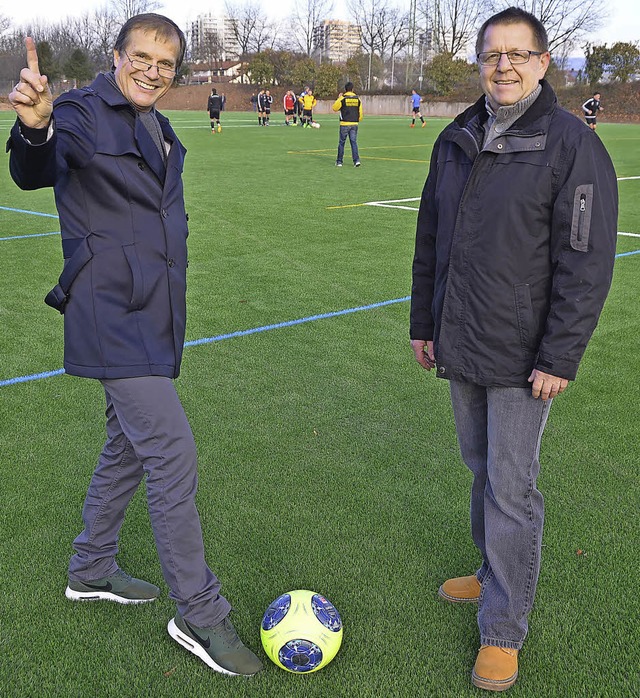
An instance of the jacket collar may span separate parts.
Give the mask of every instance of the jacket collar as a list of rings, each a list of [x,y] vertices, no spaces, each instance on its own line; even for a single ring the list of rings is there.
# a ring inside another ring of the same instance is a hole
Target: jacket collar
[[[88,88],[83,88],[95,93],[109,106],[114,109],[126,109],[135,120],[134,127],[134,136],[142,156],[152,169],[160,181],[164,181],[166,170],[165,165],[159,152],[146,128],[136,116],[136,110],[124,96],[113,79],[108,74],[100,73]],[[161,128],[164,137],[171,145],[168,164],[173,161],[178,162],[176,158],[180,157],[179,150],[179,143],[168,119],[156,110],[155,113]]]
[[[540,81],[542,89],[540,94],[535,101],[522,115],[513,125],[510,130],[514,130],[520,132],[529,130],[542,116],[547,115],[554,111],[557,105],[557,99],[555,93],[549,83],[544,79]],[[475,120],[479,124],[483,124],[488,118],[488,114],[486,108],[486,98],[483,94],[473,105],[456,117],[454,121],[461,129],[467,126],[470,122]]]
[[[88,89],[94,92],[108,105],[114,108],[123,107],[127,108],[135,115],[136,110],[124,96],[113,79],[110,79],[109,74],[105,73],[99,73]],[[157,109],[155,113],[164,134],[167,139],[171,142],[175,139],[175,135],[167,118],[163,116]]]

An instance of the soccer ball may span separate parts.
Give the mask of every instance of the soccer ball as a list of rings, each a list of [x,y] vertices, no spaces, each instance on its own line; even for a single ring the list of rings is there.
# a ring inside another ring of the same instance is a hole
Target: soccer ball
[[[342,621],[336,608],[322,595],[306,590],[296,590],[281,595],[269,605],[263,617],[260,634],[263,647],[269,658],[279,667],[291,672],[300,674],[314,672],[326,666],[336,655],[341,645],[343,633]]]
[[[312,127],[316,128],[320,128],[320,124],[317,122],[312,122]]]

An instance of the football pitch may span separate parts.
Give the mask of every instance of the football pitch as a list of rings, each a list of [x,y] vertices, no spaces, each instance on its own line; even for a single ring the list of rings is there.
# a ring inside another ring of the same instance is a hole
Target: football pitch
[[[127,511],[118,562],[126,571],[161,586],[162,599],[139,607],[68,602],[63,595],[72,541],[81,529],[81,504],[104,438],[103,395],[99,382],[62,375],[62,318],[42,301],[61,271],[60,230],[51,190],[20,192],[10,179],[4,147],[0,165],[0,437],[0,564],[2,627],[0,634],[0,695],[9,698],[182,698],[187,696],[309,698],[455,698],[484,695],[469,680],[479,643],[474,606],[440,603],[436,591],[445,578],[472,573],[480,563],[468,531],[469,474],[459,458],[447,385],[416,365],[408,342],[408,299],[417,207],[433,142],[447,120],[431,118],[423,130],[402,117],[365,117],[359,132],[361,168],[352,167],[348,142],[343,168],[336,168],[337,118],[320,115],[321,129],[284,128],[280,113],[263,129],[251,113],[223,113],[223,132],[212,135],[205,111],[167,113],[188,151],[184,174],[186,206],[190,218],[187,345],[177,387],[198,443],[200,480],[198,498],[208,559],[235,610],[231,617],[243,640],[264,660],[266,670],[249,680],[217,675],[168,637],[165,625],[175,612],[157,560],[142,487]],[[620,202],[618,249],[612,291],[575,383],[554,403],[542,446],[540,486],[547,504],[541,575],[517,682],[509,696],[622,698],[640,695],[638,563],[640,539],[638,453],[640,275],[640,125],[602,124],[597,128],[617,167]],[[345,640],[334,662],[318,673],[297,677],[270,664],[259,643],[261,617],[271,600],[292,589],[310,589],[326,595],[342,614]],[[14,118],[0,111],[0,137],[5,141]]]

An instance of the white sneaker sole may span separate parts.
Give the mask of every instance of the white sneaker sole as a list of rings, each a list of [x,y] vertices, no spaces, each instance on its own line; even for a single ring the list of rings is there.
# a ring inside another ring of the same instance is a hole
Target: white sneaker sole
[[[172,617],[169,622],[167,628],[169,635],[179,644],[202,660],[206,664],[215,671],[226,675],[235,676],[240,676],[240,674],[232,672],[222,667],[215,662],[199,643],[194,640],[180,630]]]
[[[156,598],[144,599],[128,599],[109,592],[94,591],[90,592],[79,592],[67,587],[65,593],[66,598],[73,601],[92,601],[105,600],[127,605],[132,604],[138,604],[150,602],[156,600]]]

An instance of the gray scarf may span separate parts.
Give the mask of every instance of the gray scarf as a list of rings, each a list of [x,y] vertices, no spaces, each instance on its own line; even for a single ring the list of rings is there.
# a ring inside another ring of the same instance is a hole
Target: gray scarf
[[[502,106],[495,112],[489,102],[488,98],[484,98],[489,118],[484,126],[485,132],[483,147],[485,147],[498,136],[502,135],[536,100],[542,90],[542,86],[538,84],[537,88],[526,97],[512,105]]]
[[[163,160],[166,165],[167,153],[166,146],[160,125],[155,112],[155,108],[147,112],[143,112],[136,109],[136,116],[146,128],[155,144]],[[106,79],[121,93],[113,72],[104,73]],[[135,110],[135,105],[133,105]]]

